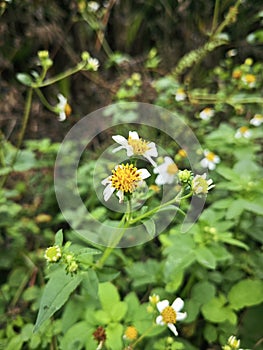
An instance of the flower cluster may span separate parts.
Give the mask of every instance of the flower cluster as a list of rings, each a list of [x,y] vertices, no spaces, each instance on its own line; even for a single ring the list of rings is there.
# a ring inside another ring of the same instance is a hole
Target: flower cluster
[[[233,335],[228,338],[227,344],[222,347],[222,350],[244,350],[240,348],[240,340],[235,337],[236,336],[233,336]]]
[[[112,171],[111,175],[102,180],[102,185],[106,186],[103,192],[104,201],[108,201],[115,191],[120,203],[124,203],[125,195],[129,196],[145,184],[144,180],[150,177],[151,173],[145,168],[136,168],[134,157],[141,157],[147,160],[153,167],[153,173],[157,175],[155,181],[155,185],[151,184],[150,189],[157,193],[159,192],[159,186],[169,184],[177,183],[188,188],[194,195],[206,195],[214,186],[211,179],[207,180],[205,174],[194,176],[190,170],[179,170],[178,166],[171,157],[165,156],[158,165],[154,159],[159,156],[155,143],[140,138],[136,131],[129,131],[129,135],[127,139],[121,135],[116,135],[112,136],[113,140],[119,145],[111,151],[114,153],[125,149],[127,157],[132,157],[133,160],[124,164],[118,164]],[[215,164],[219,163],[220,158],[212,152],[206,150],[204,153],[205,157],[201,162],[202,166],[211,170],[215,169]],[[175,157],[183,158],[187,156],[186,150],[181,149]]]
[[[48,247],[45,252],[44,257],[46,259],[47,263],[51,264],[61,262],[65,265],[65,270],[66,268],[67,273],[75,273],[78,269],[79,266],[73,253],[69,253],[66,249],[62,249],[59,245],[55,245],[54,246]]]

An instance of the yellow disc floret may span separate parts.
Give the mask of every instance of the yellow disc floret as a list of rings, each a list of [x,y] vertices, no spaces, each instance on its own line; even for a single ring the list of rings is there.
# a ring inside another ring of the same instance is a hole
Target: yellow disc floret
[[[125,338],[129,340],[135,340],[137,338],[138,334],[138,333],[137,329],[133,326],[129,326],[125,331]]]
[[[112,171],[111,181],[112,187],[116,188],[116,189],[124,192],[128,192],[132,193],[137,187],[140,181],[142,180],[141,173],[133,164],[125,164],[127,165],[122,164],[117,167],[118,168]]]
[[[174,163],[170,164],[169,164],[167,168],[167,172],[169,175],[173,175],[177,173],[178,172],[178,168],[176,164]]]
[[[163,319],[163,322],[168,323],[176,324],[174,323],[176,323],[176,313],[175,311],[171,306],[167,306],[162,312],[161,314]]]
[[[128,139],[128,143],[133,149],[133,153],[137,155],[141,155],[146,154],[144,153],[150,149],[148,146],[149,142],[146,141],[142,139],[134,139],[130,137]]]
[[[207,160],[213,162],[215,158],[215,154],[212,152],[208,152],[205,157],[206,157]]]

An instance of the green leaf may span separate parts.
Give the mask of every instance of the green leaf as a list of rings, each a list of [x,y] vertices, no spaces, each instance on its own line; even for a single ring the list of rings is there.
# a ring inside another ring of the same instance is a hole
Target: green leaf
[[[122,350],[123,348],[122,336],[123,334],[123,327],[121,324],[115,323],[111,323],[107,328],[106,333],[107,337],[106,342],[106,346],[107,346],[112,350]]]
[[[68,299],[71,293],[75,290],[82,280],[82,276],[78,274],[73,275],[67,274],[64,269],[58,269],[52,273],[50,279],[44,289],[44,291],[41,299],[40,306],[34,330],[35,333],[43,323],[47,320],[57,311],[63,306]]]
[[[116,322],[122,320],[126,313],[128,308],[128,305],[124,302],[118,302],[118,303],[111,305],[111,308],[110,313],[112,321]]]
[[[105,325],[109,324],[111,319],[108,310],[107,312],[103,310],[99,310],[95,312],[95,317],[98,323],[101,324]]]
[[[110,314],[111,314],[111,312],[113,305],[119,302],[120,300],[119,294],[116,287],[112,284],[110,282],[107,282],[99,284],[99,297],[103,310],[104,310]]]
[[[63,243],[63,230],[61,229],[56,233],[55,238],[55,245],[57,245],[61,247]]]
[[[21,83],[27,86],[31,86],[32,84],[32,79],[30,75],[25,73],[18,73],[16,76],[17,80]]]
[[[205,327],[204,332],[204,336],[206,340],[210,343],[212,343],[216,341],[217,339],[217,331],[216,327],[210,324],[206,324]]]
[[[228,299],[233,309],[237,310],[241,309],[245,307],[256,305],[262,302],[263,302],[263,281],[259,280],[246,279],[239,282],[233,286],[229,292],[228,297]]]
[[[211,269],[215,269],[216,265],[216,261],[215,257],[210,250],[206,247],[198,247],[195,251],[197,261],[202,265],[206,267]]]
[[[62,338],[60,345],[60,348],[64,350],[82,350],[85,345],[88,339],[89,335],[87,331],[88,326],[86,322],[78,322],[70,328]],[[94,340],[94,342],[94,347],[96,344]]]
[[[206,303],[212,299],[215,295],[216,291],[215,286],[207,281],[202,281],[194,285],[191,295],[192,299],[196,300],[197,301],[202,305]]]
[[[89,269],[83,276],[83,280],[82,284],[85,289],[90,296],[96,299],[98,296],[98,278],[96,273],[93,269]]]
[[[217,297],[219,298],[214,298],[212,299],[208,302],[203,305],[201,309],[202,313],[206,320],[207,320],[214,323],[221,323],[227,321],[228,321],[232,324],[235,324],[237,320],[236,314],[232,311],[230,307],[228,307],[224,306],[226,300],[222,297]]]
[[[14,165],[14,170],[20,172],[29,170],[33,168],[37,165],[37,162],[35,158],[35,154],[32,151],[28,150],[23,150],[19,152]]]
[[[4,349],[7,350],[20,350],[22,348],[23,342],[23,341],[20,335],[17,335],[11,339],[8,344],[6,348]]]
[[[228,206],[226,217],[227,221],[229,219],[237,218],[241,215],[245,208],[245,203],[243,199],[238,199],[234,201]]]
[[[156,232],[155,221],[153,219],[149,218],[146,220],[142,221],[142,224],[145,226],[146,230],[152,239],[155,236]]]

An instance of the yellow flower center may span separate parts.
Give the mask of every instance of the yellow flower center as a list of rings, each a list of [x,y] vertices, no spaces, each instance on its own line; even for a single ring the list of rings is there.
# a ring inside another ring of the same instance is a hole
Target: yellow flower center
[[[176,313],[174,309],[170,306],[168,306],[162,311],[161,315],[163,319],[163,322],[168,323],[170,323],[175,324],[176,322]]]
[[[128,192],[132,193],[136,188],[138,186],[138,182],[142,180],[141,176],[141,172],[137,170],[137,168],[132,164],[125,164],[127,165],[122,164],[117,167],[118,168],[112,171],[111,182],[112,186],[118,190],[120,190],[124,192]]]
[[[184,158],[187,157],[187,153],[184,149],[180,149],[178,152],[179,155]]]
[[[253,83],[257,80],[256,79],[255,75],[251,74],[247,74],[246,76],[245,74],[245,81],[248,83]]]
[[[67,117],[69,117],[71,115],[72,109],[71,107],[67,102],[64,109],[64,111]]]
[[[244,126],[242,126],[242,128],[241,126],[239,130],[240,132],[240,133],[244,134],[248,131],[248,127]]]
[[[239,79],[240,78],[242,74],[241,70],[235,70],[234,72],[233,70],[232,77],[235,79]]]
[[[167,173],[171,175],[173,175],[177,173],[178,172],[178,168],[176,164],[174,163],[170,164],[169,164],[167,168]]]
[[[125,337],[129,340],[135,340],[137,338],[138,334],[137,330],[134,326],[131,326],[127,327],[127,328],[125,332]]]
[[[149,151],[148,143],[150,143],[146,141],[141,139],[132,139],[130,136],[128,139],[128,143],[133,149],[134,154],[141,155],[143,155],[148,149]]]
[[[206,156],[206,159],[209,161],[213,162],[215,158],[215,154],[212,152],[208,152]]]

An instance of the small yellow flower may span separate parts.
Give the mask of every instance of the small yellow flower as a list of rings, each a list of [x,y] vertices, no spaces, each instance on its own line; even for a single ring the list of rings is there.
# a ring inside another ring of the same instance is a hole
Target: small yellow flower
[[[202,174],[204,175],[197,175],[193,178],[192,183],[192,187],[191,185],[194,194],[198,195],[207,194],[209,190],[215,186],[216,185],[212,185],[213,181],[212,179],[206,180],[206,173]]]
[[[176,91],[175,96],[175,100],[178,102],[183,101],[185,100],[187,96],[185,90],[182,88],[178,88]]]
[[[250,120],[250,124],[254,126],[260,126],[263,122],[263,115],[261,114],[255,114],[253,118]]]
[[[62,122],[62,121],[66,120],[67,117],[69,117],[72,111],[71,107],[68,103],[66,98],[61,94],[58,94],[57,96],[59,100],[59,103],[57,105],[58,113],[59,115],[58,120]]]
[[[247,126],[243,126],[239,128],[235,134],[235,138],[242,138],[242,137],[246,138],[250,138],[251,136],[251,132]]]
[[[169,302],[168,300],[159,301],[157,304],[157,308],[160,313],[160,314],[156,319],[156,323],[159,325],[167,325],[169,329],[173,332],[176,337],[178,334],[177,330],[175,326],[176,322],[179,321],[183,320],[187,317],[187,313],[185,312],[180,312],[184,305],[184,301],[180,298],[176,298],[170,307]]]
[[[35,218],[35,221],[38,223],[43,223],[50,222],[52,218],[50,215],[43,213],[42,214],[38,214]]]
[[[215,110],[209,107],[207,107],[203,109],[199,114],[200,119],[205,120],[209,120],[214,116],[215,112]]]
[[[130,326],[126,328],[124,335],[124,339],[126,339],[132,341],[136,339],[137,339],[138,335],[138,333],[137,329],[133,326]]]
[[[232,73],[232,78],[235,79],[240,79],[242,75],[242,71],[239,69],[235,69]]]
[[[155,191],[153,192],[159,193],[160,191],[160,187],[156,185],[153,184],[149,186],[149,189]]]
[[[214,170],[216,166],[220,161],[220,158],[214,153],[208,150],[205,150],[204,153],[205,159],[204,157],[201,161],[201,166],[210,170]]]
[[[242,79],[244,83],[250,87],[254,87],[256,83],[256,76],[253,74],[247,74],[243,76]]]
[[[51,263],[53,262],[57,262],[61,257],[62,255],[61,248],[57,245],[53,245],[55,246],[49,247],[47,248],[45,252],[44,256],[47,261]]]
[[[103,180],[102,184],[106,186],[103,193],[104,199],[106,202],[110,198],[114,191],[117,190],[117,197],[119,198],[119,202],[122,203],[124,199],[124,194],[131,193],[135,191],[137,187],[139,187],[143,184],[143,180],[151,176],[147,169],[138,169],[132,164],[126,164],[125,166],[124,164],[116,166],[114,170],[112,170],[112,175]]]
[[[253,59],[251,58],[247,58],[244,63],[244,64],[248,66],[252,66],[253,62]]]

